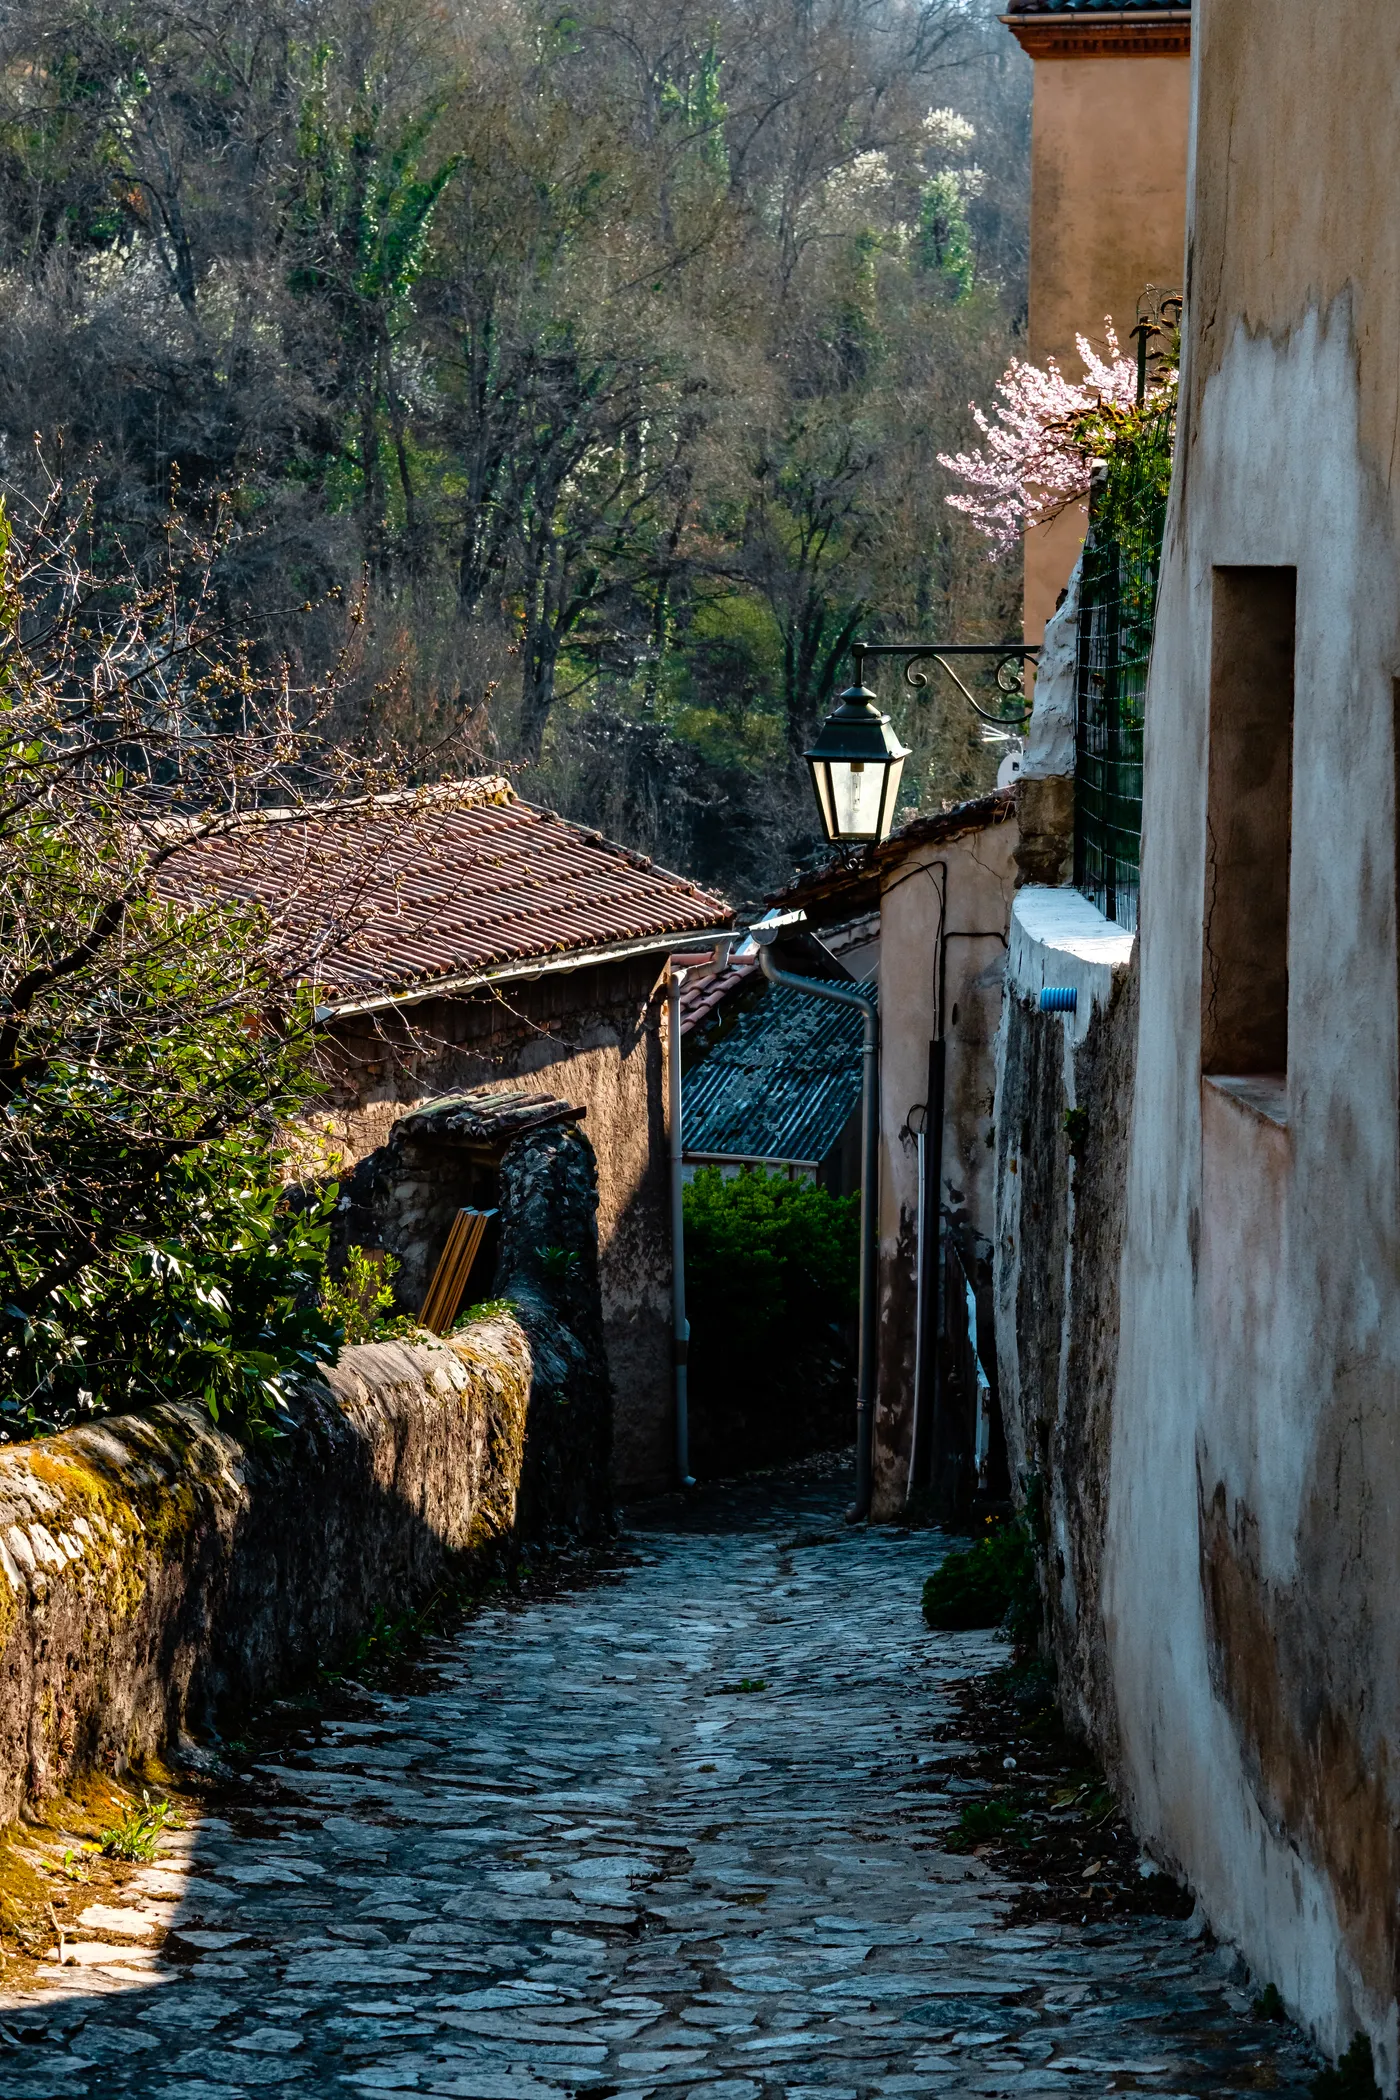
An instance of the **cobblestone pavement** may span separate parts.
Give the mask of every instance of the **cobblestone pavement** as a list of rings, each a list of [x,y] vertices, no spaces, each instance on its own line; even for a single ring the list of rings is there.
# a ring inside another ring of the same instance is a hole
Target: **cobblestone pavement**
[[[929,1635],[918,1614],[919,1586],[936,1552],[929,1535],[842,1529],[839,1486],[828,1482],[751,1507],[654,1516],[631,1536],[638,1560],[620,1580],[520,1610],[487,1610],[436,1649],[421,1692],[366,1699],[362,1717],[326,1723],[256,1775],[257,1802],[168,1837],[159,1863],[134,1873],[129,1907],[103,1909],[46,1990],[0,2011],[0,2100],[224,2100],[286,2087],[301,2096],[418,2093],[486,2100],[662,2095],[708,2100],[853,2100],[920,2095],[1304,2093],[1310,2070],[1290,2029],[1262,2029],[1246,2017],[1250,1993],[1183,1926],[1150,1920],[1094,1929],[1004,1924],[1008,1888],[981,1862],[939,1849],[954,1807],[937,1780],[949,1682],[1000,1657],[989,1635]]]

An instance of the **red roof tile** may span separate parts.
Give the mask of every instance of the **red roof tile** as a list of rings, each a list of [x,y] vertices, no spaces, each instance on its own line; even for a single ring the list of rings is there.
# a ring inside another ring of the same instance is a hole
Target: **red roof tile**
[[[285,928],[289,967],[330,1005],[427,994],[467,979],[605,949],[665,945],[667,937],[732,922],[724,900],[551,811],[518,800],[504,780],[489,779],[337,809],[268,812],[214,838],[194,841],[167,864],[160,883],[164,892],[188,897],[211,889],[221,897],[266,904]]]

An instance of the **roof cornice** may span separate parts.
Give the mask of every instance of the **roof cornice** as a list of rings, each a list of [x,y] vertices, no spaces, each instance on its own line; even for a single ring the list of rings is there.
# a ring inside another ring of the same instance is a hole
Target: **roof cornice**
[[[1189,56],[1191,47],[1191,17],[1182,7],[1118,14],[1097,11],[1005,14],[1000,18],[1032,59],[1062,59],[1121,58],[1144,56]]]

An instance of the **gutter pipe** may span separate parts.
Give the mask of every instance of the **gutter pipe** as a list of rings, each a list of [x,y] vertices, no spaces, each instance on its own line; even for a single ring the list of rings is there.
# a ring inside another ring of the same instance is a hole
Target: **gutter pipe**
[[[680,1487],[687,1491],[697,1484],[690,1470],[688,1404],[688,1346],[690,1335],[685,1292],[682,1074],[680,992],[689,975],[703,975],[727,965],[734,942],[741,937],[730,930],[719,937],[711,955],[692,955],[693,941],[669,958],[666,976],[668,1026],[667,1043],[672,1265],[672,1349],[676,1470]]]
[[[684,1240],[682,1098],[680,993],[687,973],[673,964],[668,973],[668,1078],[669,1100],[673,1298],[673,1335],[672,1346],[676,1466],[680,1487],[687,1490],[696,1486],[689,1463],[688,1382],[688,1346],[690,1331],[686,1310]]]
[[[758,946],[761,970],[768,980],[813,997],[859,1009],[863,1017],[862,1142],[862,1182],[856,1466],[855,1500],[846,1520],[855,1524],[869,1517],[873,1488],[873,1443],[877,1305],[879,1128],[878,1123],[878,1011],[870,993],[786,972],[773,964],[768,943],[782,931],[781,925],[765,926],[761,923],[750,930]]]

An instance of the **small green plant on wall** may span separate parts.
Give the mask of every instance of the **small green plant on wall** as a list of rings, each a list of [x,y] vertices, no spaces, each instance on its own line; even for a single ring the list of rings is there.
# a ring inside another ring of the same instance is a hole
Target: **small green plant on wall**
[[[414,1331],[416,1325],[409,1317],[394,1314],[394,1283],[401,1266],[395,1255],[352,1245],[339,1278],[326,1278],[320,1302],[327,1317],[343,1326],[346,1346],[391,1338]]]

